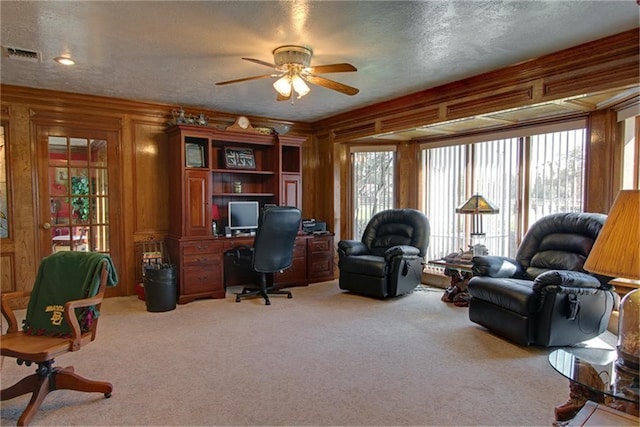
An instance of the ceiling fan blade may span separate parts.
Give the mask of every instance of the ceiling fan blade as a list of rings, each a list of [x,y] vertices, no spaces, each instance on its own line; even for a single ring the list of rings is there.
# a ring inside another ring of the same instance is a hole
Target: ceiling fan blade
[[[253,80],[265,78],[270,77],[274,77],[274,74],[267,74],[265,75],[255,76],[237,79],[226,81],[221,82],[217,82],[216,85],[224,85],[236,83]]]
[[[357,68],[350,64],[346,63],[339,63],[337,64],[322,65],[311,67],[309,67],[309,73],[314,74],[332,73],[341,72],[352,72],[357,71]]]
[[[242,59],[247,61],[272,68],[276,69],[276,65],[274,64],[268,63],[268,62],[252,58],[247,58],[243,57]]]
[[[331,80],[321,77],[313,75],[302,76],[304,79],[311,83],[331,89],[342,93],[351,96],[356,95],[359,91],[359,89],[350,86]]]

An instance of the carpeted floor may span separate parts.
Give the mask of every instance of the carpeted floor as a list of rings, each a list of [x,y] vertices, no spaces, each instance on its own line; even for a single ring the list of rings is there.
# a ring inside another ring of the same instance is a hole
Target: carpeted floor
[[[382,301],[342,292],[333,281],[293,289],[294,299],[274,297],[270,307],[257,300],[246,300],[236,304],[229,292],[225,300],[198,300],[164,313],[147,313],[145,303],[134,296],[108,299],[104,302],[97,340],[77,353],[64,355],[57,361],[60,366],[74,365],[78,374],[114,383],[114,393],[109,400],[100,395],[58,390],[48,396],[32,425],[352,425],[401,426],[452,425],[552,425],[554,406],[568,399],[568,383],[547,364],[548,349],[519,347],[491,334],[468,320],[467,309],[440,302],[442,289],[424,289],[396,299]],[[15,425],[27,401],[27,396],[2,403],[1,425]],[[33,371],[6,358],[1,368],[3,388]],[[609,333],[589,344],[602,346],[615,343],[615,337]]]

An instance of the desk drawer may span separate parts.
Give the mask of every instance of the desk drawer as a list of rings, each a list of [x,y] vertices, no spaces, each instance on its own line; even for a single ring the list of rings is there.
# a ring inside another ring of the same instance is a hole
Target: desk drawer
[[[308,244],[310,253],[314,254],[317,253],[331,253],[333,248],[332,247],[332,239],[328,237],[324,238],[314,237],[316,238],[309,239]]]
[[[308,275],[310,279],[314,279],[326,277],[328,278],[332,278],[334,273],[333,269],[334,265],[333,260],[331,256],[317,256],[310,257],[308,261]]]
[[[306,279],[306,261],[304,257],[294,258],[292,264],[290,268],[285,270],[281,273],[276,273],[274,277],[275,283],[279,284],[284,284],[304,282]]]
[[[196,242],[191,242],[183,243],[182,247],[183,253],[185,257],[189,255],[208,254],[212,254],[221,252],[222,246],[221,242],[209,241],[198,241]]]
[[[221,255],[218,253],[213,254],[209,253],[203,253],[203,254],[184,256],[182,265],[186,268],[194,267],[197,268],[206,268],[213,265],[219,265],[221,262]]]
[[[188,285],[188,294],[196,294],[202,292],[210,292],[221,289],[223,288],[221,279],[222,275],[221,263],[217,264],[212,264],[205,267],[185,267],[183,271],[183,276],[185,281]]]
[[[228,238],[224,239],[223,244],[223,248],[225,252],[230,249],[235,248],[239,246],[245,246],[252,247],[254,239],[253,237],[240,237],[238,238]]]

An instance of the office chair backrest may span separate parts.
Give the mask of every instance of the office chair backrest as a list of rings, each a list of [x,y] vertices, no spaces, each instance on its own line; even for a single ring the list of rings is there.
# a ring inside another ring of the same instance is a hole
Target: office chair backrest
[[[262,272],[275,272],[289,267],[292,263],[295,239],[300,227],[301,213],[299,209],[292,207],[277,206],[264,211],[262,216],[262,220],[256,234],[253,247],[253,267],[255,271]]]

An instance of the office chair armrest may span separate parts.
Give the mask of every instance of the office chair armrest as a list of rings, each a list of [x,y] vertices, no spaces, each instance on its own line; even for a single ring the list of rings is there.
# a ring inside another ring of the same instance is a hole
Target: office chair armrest
[[[363,242],[355,240],[342,240],[338,242],[338,252],[340,256],[353,256],[369,254],[369,249]]]
[[[2,294],[1,298],[0,307],[2,314],[8,322],[7,333],[18,332],[18,325],[17,320],[13,311],[10,306],[9,301],[14,299],[21,298],[29,297],[31,295],[31,291],[18,291]]]
[[[388,248],[385,252],[385,261],[389,262],[394,258],[399,256],[405,258],[417,258],[420,254],[420,250],[414,246],[406,245],[399,245]]]
[[[522,273],[522,269],[518,262],[513,258],[501,256],[476,256],[472,258],[472,270],[474,276],[485,276],[497,278],[511,278],[520,276]]]
[[[82,331],[75,310],[81,308],[99,305],[103,301],[104,291],[93,297],[77,300],[69,301],[64,305],[65,318],[71,329],[71,337],[73,341],[70,351],[75,351],[80,349],[82,343],[81,339],[82,335]],[[92,341],[94,332],[95,328],[92,332]]]

